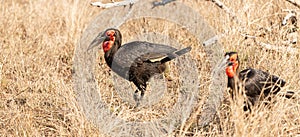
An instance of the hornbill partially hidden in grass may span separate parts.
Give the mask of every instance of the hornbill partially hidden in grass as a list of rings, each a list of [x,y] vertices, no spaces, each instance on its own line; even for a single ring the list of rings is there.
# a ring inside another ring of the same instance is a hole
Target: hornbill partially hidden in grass
[[[102,43],[102,47],[104,52],[104,57],[107,64],[112,70],[120,76],[134,83],[137,88],[133,96],[137,106],[138,106],[144,95],[147,86],[147,82],[153,75],[163,73],[166,69],[166,62],[170,61],[173,59],[190,51],[192,47],[183,48],[185,49],[178,50],[170,46],[152,43],[140,41],[136,41],[125,44],[121,46],[122,42],[122,36],[119,30],[114,28],[110,28],[102,32],[98,35],[88,48],[88,50]],[[138,92],[141,91],[140,97],[138,99]]]
[[[284,80],[274,75],[272,75],[264,71],[256,69],[250,68],[244,69],[246,70],[239,71],[239,58],[237,52],[228,52],[224,55],[227,59],[228,57],[226,69],[226,73],[228,77],[228,85],[227,85],[230,91],[230,94],[233,99],[235,94],[239,93],[239,91],[245,91],[244,93],[246,96],[248,101],[245,102],[244,110],[250,110],[251,112],[250,106],[255,104],[257,101],[268,98],[266,99],[270,99],[271,95],[273,95],[277,94],[286,83]],[[291,98],[295,92],[291,91],[287,91],[284,96],[287,98]]]

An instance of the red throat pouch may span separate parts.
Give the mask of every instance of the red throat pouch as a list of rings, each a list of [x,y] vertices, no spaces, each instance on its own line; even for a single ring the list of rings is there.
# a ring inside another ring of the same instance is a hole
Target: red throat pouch
[[[228,66],[226,69],[226,73],[228,77],[233,78],[235,74],[233,66]]]
[[[103,42],[103,45],[102,45],[104,52],[106,52],[110,50],[113,44],[113,42],[111,41],[107,41]]]

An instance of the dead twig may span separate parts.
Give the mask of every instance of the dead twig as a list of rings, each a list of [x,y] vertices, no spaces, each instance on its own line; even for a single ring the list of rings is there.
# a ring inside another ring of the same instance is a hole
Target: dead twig
[[[121,6],[132,5],[140,0],[124,0],[124,1],[109,3],[105,3],[105,4],[101,2],[92,2],[91,4],[92,6],[96,6],[102,8],[108,8]]]
[[[177,0],[164,0],[157,2],[153,2],[153,7],[151,8],[154,8],[158,6],[163,6],[171,2],[175,1]]]

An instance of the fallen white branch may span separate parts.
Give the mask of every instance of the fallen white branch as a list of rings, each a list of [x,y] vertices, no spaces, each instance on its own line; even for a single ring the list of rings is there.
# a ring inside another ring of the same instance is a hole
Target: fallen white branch
[[[140,0],[124,0],[124,1],[109,3],[105,3],[105,4],[101,2],[92,2],[91,4],[92,6],[96,6],[102,8],[108,8],[122,6],[131,5],[139,1]]]
[[[222,37],[223,37],[224,34],[219,34],[221,35],[216,35],[213,37],[212,37],[209,39],[203,42],[203,46],[208,46],[214,44]]]

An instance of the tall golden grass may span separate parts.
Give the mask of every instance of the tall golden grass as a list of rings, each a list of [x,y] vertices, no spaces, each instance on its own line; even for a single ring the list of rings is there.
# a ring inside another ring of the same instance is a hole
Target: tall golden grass
[[[89,1],[72,0],[58,1],[35,0],[37,1],[17,0],[13,1],[2,1],[0,7],[0,18],[1,22],[0,37],[0,136],[106,136],[87,120],[78,107],[73,90],[72,75],[72,59],[76,45],[82,33],[91,20],[97,16],[102,10],[89,5]],[[251,67],[261,69],[277,75],[288,81],[285,89],[300,90],[300,62],[299,53],[293,54],[268,50],[262,47],[251,39],[245,39],[244,34],[256,36],[258,41],[275,45],[281,45],[286,39],[287,31],[293,26],[280,26],[281,22],[286,14],[284,10],[288,9],[299,11],[297,8],[285,1],[252,0],[238,1],[223,1],[235,14],[240,23],[235,22],[231,17],[213,3],[209,1],[181,1],[196,10],[219,34],[226,33],[219,41],[226,51],[238,51],[242,62],[241,68]],[[210,135],[215,136],[300,136],[300,106],[299,99],[287,100],[277,96],[270,109],[260,106],[254,108],[252,114],[245,114],[238,103],[224,104],[225,108],[218,111],[219,120],[218,124],[213,124],[209,130],[205,131],[197,128],[196,123],[190,126],[189,135],[198,136]],[[108,69],[103,62],[99,61],[103,76],[97,76],[103,84],[104,94],[109,96],[113,89],[110,82]],[[209,80],[209,69],[199,67],[199,72],[208,71],[200,74],[202,79]],[[203,63],[207,62],[196,52],[192,50],[193,59]],[[207,89],[208,81],[200,81],[202,89]],[[189,133],[175,133],[172,135],[185,136]],[[299,49],[299,45],[284,45]],[[126,29],[124,33],[133,33]],[[152,27],[163,27],[158,25]],[[127,26],[135,26],[130,24]]]

